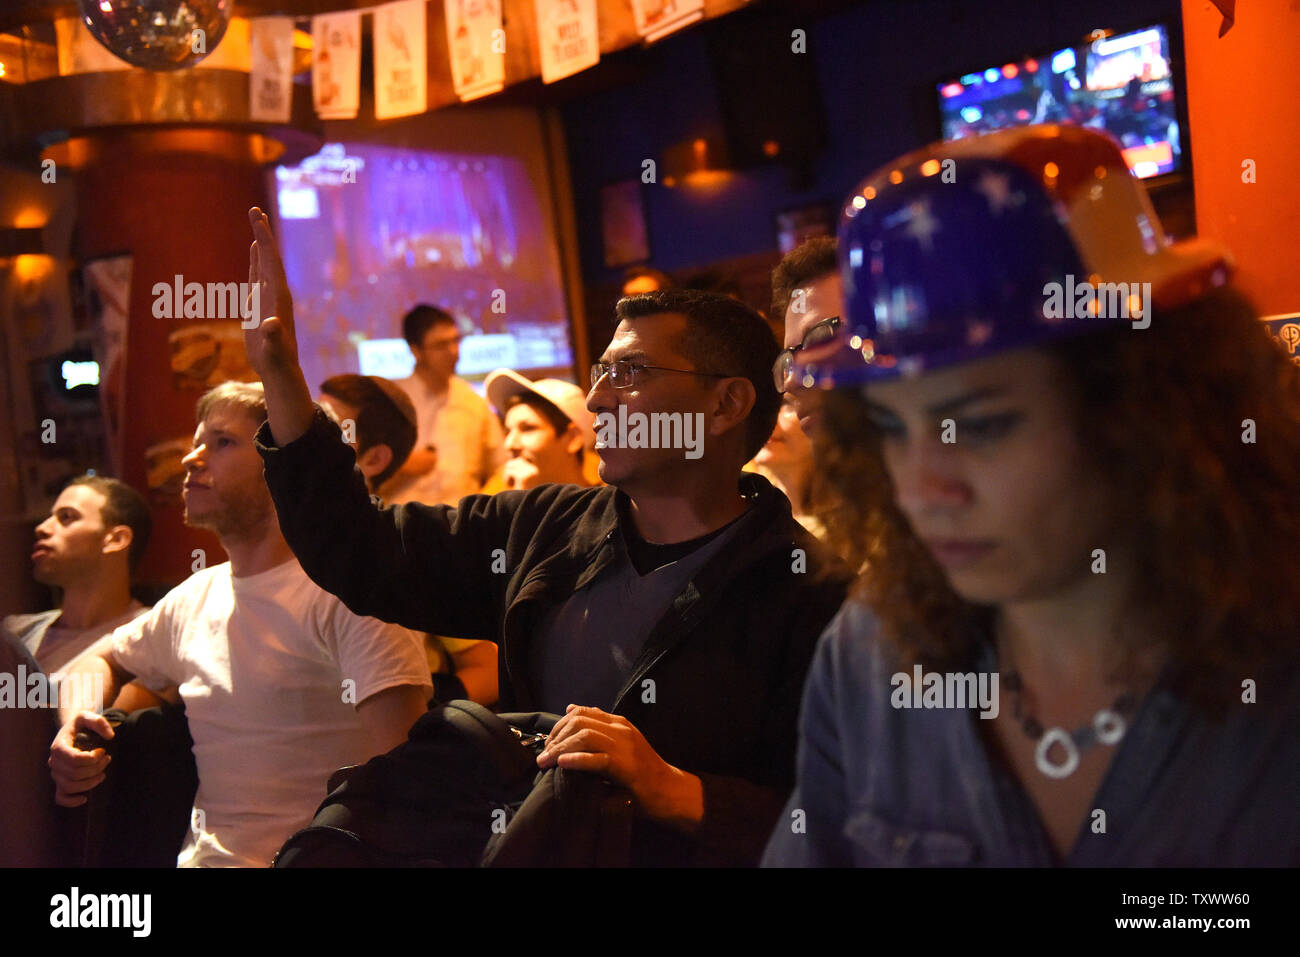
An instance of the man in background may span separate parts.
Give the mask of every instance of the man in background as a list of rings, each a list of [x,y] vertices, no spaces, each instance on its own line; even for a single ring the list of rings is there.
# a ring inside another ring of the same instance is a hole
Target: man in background
[[[484,400],[462,379],[453,375],[458,361],[461,333],[454,318],[441,308],[421,303],[403,317],[403,334],[416,361],[413,375],[396,383],[409,395],[416,411],[417,437],[415,449],[381,493],[389,503],[455,504],[464,496],[477,493],[504,459],[502,428]]]
[[[836,257],[836,240],[830,237],[816,237],[801,244],[784,257],[772,274],[773,298],[772,317],[782,319],[784,326],[784,349],[778,357],[774,372],[776,388],[793,400],[801,426],[810,439],[814,436],[817,424],[817,390],[803,388],[789,373],[799,351],[833,339],[842,328],[843,288]]]
[[[47,765],[49,742],[58,727],[58,688],[73,665],[112,630],[149,610],[130,595],[131,574],[148,544],[152,522],[146,502],[132,487],[115,479],[88,474],[72,479],[56,499],[49,516],[36,527],[32,559],[34,579],[61,591],[60,607],[42,612],[5,617],[0,645],[0,671],[16,698],[6,702],[0,693],[0,707],[13,708],[0,723],[0,765],[5,776],[5,814],[0,816],[0,866],[49,866],[69,864],[60,840],[52,785]],[[114,706],[130,711],[155,705],[161,700],[136,682],[124,687]],[[44,684],[43,707],[30,708],[33,677]]]
[[[416,413],[409,396],[394,383],[382,377],[342,374],[323,381],[318,403],[337,423],[356,454],[356,461],[372,495],[403,465],[416,442]],[[437,700],[469,699],[486,706],[494,704],[498,698],[497,662],[498,650],[494,642],[462,639],[425,634],[424,646]]]
[[[328,378],[321,384],[319,404],[339,424],[345,439],[354,449],[357,463],[373,495],[393,476],[409,458],[417,439],[416,411],[408,395],[394,383],[382,377],[342,374]]]
[[[151,517],[147,504],[133,488],[115,479],[87,474],[72,480],[60,493],[47,518],[36,527],[32,557],[34,579],[62,591],[61,607],[36,614],[9,616],[4,621],[5,630],[20,640],[48,675],[62,671],[102,636],[147,610],[130,595],[131,573],[147,546],[151,530]]]

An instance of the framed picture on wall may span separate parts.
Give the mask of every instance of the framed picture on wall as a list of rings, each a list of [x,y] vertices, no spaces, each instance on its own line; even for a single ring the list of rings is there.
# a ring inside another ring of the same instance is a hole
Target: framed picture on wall
[[[603,186],[601,190],[601,212],[604,264],[609,269],[646,261],[650,258],[649,240],[645,216],[641,181],[635,177]]]
[[[834,236],[831,208],[829,204],[821,203],[777,212],[774,217],[778,245],[781,255],[785,255],[807,240],[819,236]]]

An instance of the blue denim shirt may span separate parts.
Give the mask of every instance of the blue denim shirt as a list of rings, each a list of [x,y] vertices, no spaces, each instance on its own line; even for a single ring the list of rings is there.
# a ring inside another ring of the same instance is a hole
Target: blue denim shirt
[[[1257,703],[1232,705],[1221,722],[1199,715],[1160,682],[1140,703],[1093,803],[1106,812],[1106,833],[1093,833],[1087,818],[1067,859],[1060,862],[1021,784],[989,754],[978,732],[978,710],[894,708],[890,703],[891,675],[902,670],[885,649],[875,616],[850,599],[822,635],[805,688],[801,718],[797,785],[763,855],[763,866],[1199,866],[1297,865],[1300,855],[1300,668],[1293,665],[1224,680],[1255,679]],[[986,671],[993,662],[989,651],[975,668]]]

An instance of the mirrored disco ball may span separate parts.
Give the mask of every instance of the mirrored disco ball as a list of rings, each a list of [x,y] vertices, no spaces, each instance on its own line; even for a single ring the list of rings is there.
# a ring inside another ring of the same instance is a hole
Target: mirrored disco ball
[[[78,0],[82,18],[92,35],[114,55],[133,65],[154,70],[172,70],[194,65],[215,49],[224,35],[231,16],[232,0]]]

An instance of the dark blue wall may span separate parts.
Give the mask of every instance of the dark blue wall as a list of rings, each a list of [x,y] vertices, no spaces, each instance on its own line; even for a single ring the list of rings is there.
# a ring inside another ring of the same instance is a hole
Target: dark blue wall
[[[644,190],[653,264],[669,271],[706,265],[724,259],[775,251],[774,213],[825,200],[835,208],[856,182],[881,163],[939,136],[930,110],[936,81],[1077,41],[1095,28],[1110,27],[1122,30],[1161,20],[1176,28],[1181,21],[1180,0],[1100,0],[1084,4],[1060,0],[964,2],[952,0],[885,0],[856,7],[808,24],[808,55],[814,59],[828,128],[828,141],[808,189],[793,190],[788,173],[775,167],[740,173],[721,186],[701,189],[647,185]],[[721,134],[722,118],[703,29],[697,26],[637,54],[651,67],[647,79],[568,103],[563,109],[577,212],[583,274],[588,283],[615,280],[620,272],[603,268],[600,223],[600,186],[640,175],[643,159],[661,160],[664,149],[683,140]],[[726,18],[707,27],[726,31]]]

